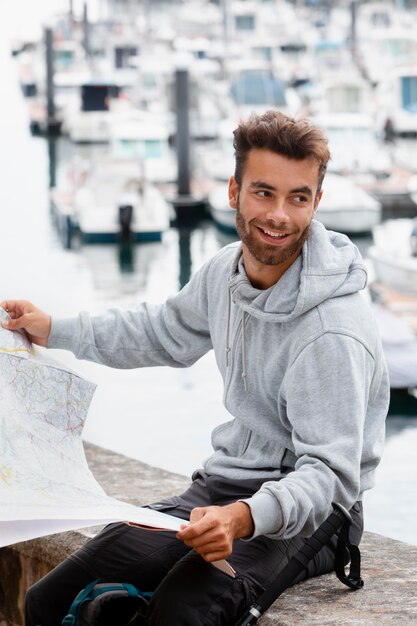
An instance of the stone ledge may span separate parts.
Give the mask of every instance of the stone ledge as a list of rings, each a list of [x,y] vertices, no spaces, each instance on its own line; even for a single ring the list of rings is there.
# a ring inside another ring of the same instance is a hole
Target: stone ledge
[[[259,621],[259,626],[333,626],[337,623],[341,626],[398,623],[402,626],[417,624],[417,547],[370,533],[365,533],[361,544],[363,560],[364,589],[358,592],[352,592],[345,587],[331,574],[303,582],[286,591]],[[22,612],[25,589],[55,566],[100,528],[96,527],[75,531],[66,532],[0,549],[0,626],[23,626]],[[184,490],[190,481],[186,477],[163,470],[85,443],[86,454],[90,467],[108,495],[136,504],[142,505]]]

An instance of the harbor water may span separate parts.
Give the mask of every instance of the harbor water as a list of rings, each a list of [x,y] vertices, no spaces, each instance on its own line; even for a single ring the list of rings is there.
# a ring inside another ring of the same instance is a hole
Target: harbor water
[[[0,237],[0,299],[28,299],[55,316],[71,316],[83,309],[98,312],[110,307],[133,307],[142,300],[158,303],[178,290],[201,265],[226,242],[208,219],[187,227],[173,227],[165,234],[162,242],[138,245],[132,248],[98,245],[65,251],[54,230],[49,207],[48,188],[54,173],[51,169],[51,156],[59,177],[60,164],[71,148],[64,140],[50,141],[30,136],[27,110],[19,89],[15,66],[8,45],[7,21],[0,16],[0,62],[1,74],[0,131],[0,206],[1,214]],[[210,452],[210,433],[216,425],[230,418],[222,403],[222,383],[212,354],[208,354],[190,369],[158,368],[128,371],[118,371],[75,360],[69,353],[60,352],[58,356],[84,376],[98,384],[84,431],[85,440],[168,470],[189,475]],[[415,497],[417,481],[417,416],[398,415],[388,418],[385,454],[377,474],[377,486],[365,497],[366,529],[412,543],[417,544],[417,501]],[[360,245],[365,255],[369,241],[361,240]]]

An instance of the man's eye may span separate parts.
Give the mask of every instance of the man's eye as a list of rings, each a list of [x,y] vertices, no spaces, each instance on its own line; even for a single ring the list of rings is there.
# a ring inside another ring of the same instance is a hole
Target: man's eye
[[[302,195],[298,195],[293,197],[293,200],[298,203],[304,203],[308,202],[308,200],[307,196]]]
[[[257,190],[257,195],[261,197],[270,197],[271,195],[271,193],[269,191],[265,190],[259,190],[258,192]]]

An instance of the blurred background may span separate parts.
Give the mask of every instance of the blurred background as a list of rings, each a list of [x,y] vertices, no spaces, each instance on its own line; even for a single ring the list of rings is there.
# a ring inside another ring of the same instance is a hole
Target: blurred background
[[[417,420],[417,152],[417,1],[247,0],[189,0],[166,2],[151,0],[42,1],[16,0],[0,3],[0,299],[26,298],[56,316],[70,316],[84,309],[97,312],[109,307],[134,307],[142,300],[158,303],[184,285],[201,264],[224,245],[237,239],[233,213],[227,205],[227,180],[233,172],[232,131],[239,119],[274,107],[296,117],[309,117],[327,132],[332,156],[318,217],[329,228],[347,233],[361,250],[370,274],[366,294],[381,329],[392,389],[385,453],[378,472],[376,489],[366,494],[366,529],[416,544]],[[210,433],[214,426],[230,418],[222,403],[222,384],[212,353],[187,370],[154,369],[122,372],[79,361],[61,351],[58,358],[98,385],[83,435],[87,441],[178,473],[190,474],[210,452]]]

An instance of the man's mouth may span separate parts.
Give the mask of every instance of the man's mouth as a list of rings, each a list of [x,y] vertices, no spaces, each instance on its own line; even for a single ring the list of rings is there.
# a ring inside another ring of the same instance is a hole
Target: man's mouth
[[[289,237],[289,233],[287,233],[279,231],[274,231],[260,226],[256,226],[265,240],[272,241],[272,240],[278,243],[284,241]]]
[[[285,233],[282,233],[270,231],[262,228],[260,229],[266,234],[273,237],[280,238],[285,237],[289,234]]]

